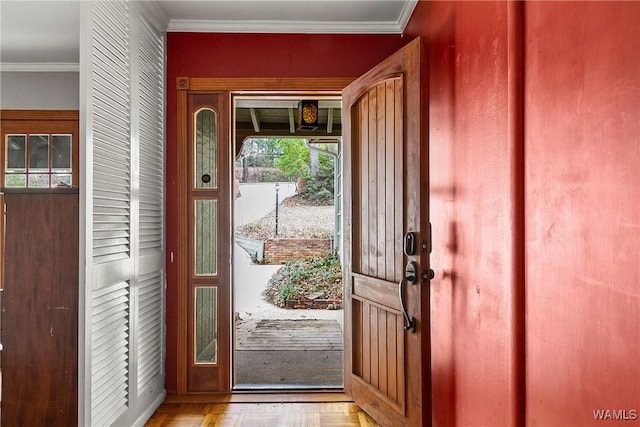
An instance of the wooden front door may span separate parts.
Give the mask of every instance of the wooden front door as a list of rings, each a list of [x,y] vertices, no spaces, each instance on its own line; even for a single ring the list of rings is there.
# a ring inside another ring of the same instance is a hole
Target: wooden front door
[[[429,254],[430,240],[428,202],[427,80],[424,75],[422,39],[416,39],[348,86],[343,92],[345,179],[345,281],[345,389],[362,408],[384,426],[412,425],[430,425]],[[416,273],[405,273],[405,269],[412,267]]]

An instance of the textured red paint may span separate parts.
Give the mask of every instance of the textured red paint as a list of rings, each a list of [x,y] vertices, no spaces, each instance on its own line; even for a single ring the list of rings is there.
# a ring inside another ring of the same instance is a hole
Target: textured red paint
[[[527,421],[529,425],[602,425],[594,419],[593,410],[600,409],[635,411],[640,416],[640,213],[640,2],[531,2],[526,5],[526,101],[527,325]]]
[[[167,306],[166,386],[168,393],[175,394],[177,390],[176,367],[176,286],[177,278],[176,265],[170,261],[172,252],[175,258],[180,255],[177,250],[177,198],[176,175],[177,171],[176,120],[176,78],[181,76],[198,77],[357,77],[388,56],[404,44],[404,40],[398,35],[320,35],[298,34],[221,34],[199,33],[169,33],[167,37],[167,161],[166,168],[167,190],[166,194]]]
[[[638,417],[640,397],[640,291],[640,2],[525,2],[515,14],[512,2],[419,2],[405,35],[424,35],[430,42],[430,186],[434,244],[432,266],[438,273],[431,286],[433,415],[434,425],[531,426],[598,425],[592,410],[609,409],[610,416]]]
[[[405,35],[422,35],[428,39],[430,55],[430,166],[431,216],[434,238],[432,264],[437,274],[431,286],[433,425],[507,426],[518,424],[517,376],[514,372],[517,361],[516,347],[513,343],[518,321],[513,314],[513,301],[520,285],[513,271],[515,245],[514,212],[517,207],[515,186],[519,182],[512,172],[518,142],[510,133],[508,125],[515,118],[509,108],[509,43],[507,31],[508,2],[419,2]]]

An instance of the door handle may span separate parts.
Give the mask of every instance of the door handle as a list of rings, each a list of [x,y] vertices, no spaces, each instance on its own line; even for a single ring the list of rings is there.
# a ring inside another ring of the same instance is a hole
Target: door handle
[[[406,310],[404,301],[403,290],[403,285],[405,281],[411,283],[408,279],[402,278],[399,283],[398,286],[399,299],[401,308],[405,321],[404,330],[415,332],[416,325],[416,321],[415,317],[409,315]]]

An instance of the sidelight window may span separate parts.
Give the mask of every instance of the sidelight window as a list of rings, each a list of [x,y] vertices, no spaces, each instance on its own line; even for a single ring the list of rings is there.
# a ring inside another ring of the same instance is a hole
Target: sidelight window
[[[195,302],[194,337],[195,347],[194,351],[196,364],[207,363],[205,364],[217,363],[217,288],[208,286],[204,287],[195,287]]]

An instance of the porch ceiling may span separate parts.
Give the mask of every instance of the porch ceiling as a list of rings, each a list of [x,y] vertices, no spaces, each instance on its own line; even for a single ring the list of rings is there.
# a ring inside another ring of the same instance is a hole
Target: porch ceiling
[[[243,141],[248,137],[291,137],[306,138],[316,142],[334,142],[342,136],[341,116],[341,101],[336,99],[332,100],[318,100],[318,127],[314,130],[302,130],[298,128],[297,111],[299,99],[280,100],[268,99],[245,99],[236,101],[235,115],[236,135],[236,146],[240,147]]]

